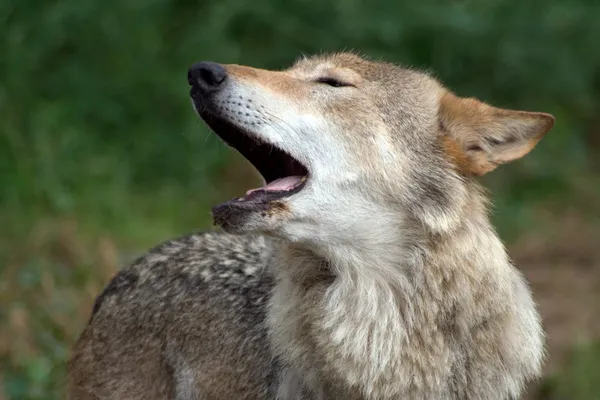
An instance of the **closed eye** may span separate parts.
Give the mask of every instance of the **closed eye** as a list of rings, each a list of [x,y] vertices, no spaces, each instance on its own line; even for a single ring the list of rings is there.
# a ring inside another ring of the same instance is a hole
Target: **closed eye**
[[[326,84],[333,87],[343,87],[354,86],[352,84],[338,80],[338,79],[327,77],[321,77],[314,80],[318,83]]]

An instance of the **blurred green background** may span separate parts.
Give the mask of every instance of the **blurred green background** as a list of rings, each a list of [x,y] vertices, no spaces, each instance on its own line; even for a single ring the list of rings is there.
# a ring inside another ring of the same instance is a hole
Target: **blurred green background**
[[[350,49],[367,55],[430,71],[460,95],[475,96],[499,106],[554,113],[557,126],[528,157],[491,174],[484,180],[494,198],[494,220],[518,265],[531,282],[548,334],[549,353],[545,379],[528,391],[530,399],[600,399],[600,139],[600,2],[593,0],[512,1],[508,0],[437,1],[429,0],[216,0],[210,1],[168,0],[0,0],[0,400],[63,399],[64,366],[70,347],[87,320],[95,296],[111,276],[130,259],[159,242],[196,230],[210,229],[210,205],[245,191],[255,178],[247,164],[210,134],[193,112],[188,98],[187,67],[199,60],[246,64],[264,68],[284,68],[302,53]]]

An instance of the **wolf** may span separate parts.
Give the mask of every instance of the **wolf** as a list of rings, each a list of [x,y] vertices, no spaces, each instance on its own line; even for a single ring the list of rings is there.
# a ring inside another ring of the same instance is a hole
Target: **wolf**
[[[242,154],[264,178],[264,185],[213,208],[214,221],[223,231],[187,235],[155,247],[116,275],[97,298],[88,323],[74,347],[68,366],[68,393],[71,400],[129,399],[133,400],[318,399],[382,400],[393,399],[512,399],[521,396],[529,382],[540,375],[544,357],[544,331],[527,282],[511,262],[487,215],[488,203],[477,178],[528,153],[554,125],[552,114],[501,109],[472,98],[458,96],[429,74],[349,53],[335,53],[302,58],[287,70],[275,71],[209,62],[198,62],[187,71],[193,105],[202,120],[227,144]]]

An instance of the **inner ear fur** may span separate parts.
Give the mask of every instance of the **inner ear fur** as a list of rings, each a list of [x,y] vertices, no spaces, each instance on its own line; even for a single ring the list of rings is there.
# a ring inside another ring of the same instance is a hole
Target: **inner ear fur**
[[[440,102],[439,121],[443,134],[441,138],[444,149],[462,173],[469,175],[483,175],[493,170],[499,165],[518,159],[530,152],[549,130],[553,127],[555,119],[552,115],[546,113],[519,111],[498,108],[491,106],[473,98],[462,98],[450,92],[445,92],[442,96]]]

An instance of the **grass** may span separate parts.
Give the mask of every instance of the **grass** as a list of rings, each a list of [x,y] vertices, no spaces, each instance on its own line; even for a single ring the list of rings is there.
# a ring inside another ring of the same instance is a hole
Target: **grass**
[[[230,156],[221,146],[220,150],[225,159],[212,171],[213,179],[198,178],[204,181],[186,190],[182,185],[164,186],[151,191],[133,191],[113,181],[103,187],[96,184],[87,192],[83,189],[78,195],[76,204],[67,212],[60,212],[46,204],[20,205],[0,211],[0,223],[3,227],[0,237],[0,400],[51,400],[64,398],[65,363],[70,349],[88,318],[94,299],[115,272],[136,256],[163,241],[191,232],[211,229],[210,205],[239,193],[241,182],[246,185],[256,177],[251,174],[238,172],[242,161],[240,156]]]
[[[568,361],[559,372],[553,374],[547,377],[538,390],[537,398],[541,400],[560,400],[567,399],[590,400],[596,400],[600,399],[600,342],[595,342],[591,343],[587,342],[576,345],[571,354]]]
[[[41,215],[28,233],[3,240],[4,246],[10,246],[10,252],[3,252],[3,268],[0,274],[0,302],[4,305],[0,314],[0,362],[4,383],[4,390],[10,399],[62,399],[61,391],[64,374],[64,364],[71,346],[89,316],[93,300],[113,274],[130,259],[144,250],[167,239],[195,230],[209,228],[206,205],[190,203],[184,206],[169,195],[164,193],[162,198],[145,197],[146,200],[130,199],[135,206],[124,210],[120,221],[116,218],[103,219],[100,215],[80,214],[51,216]],[[177,210],[171,204],[179,204]]]

